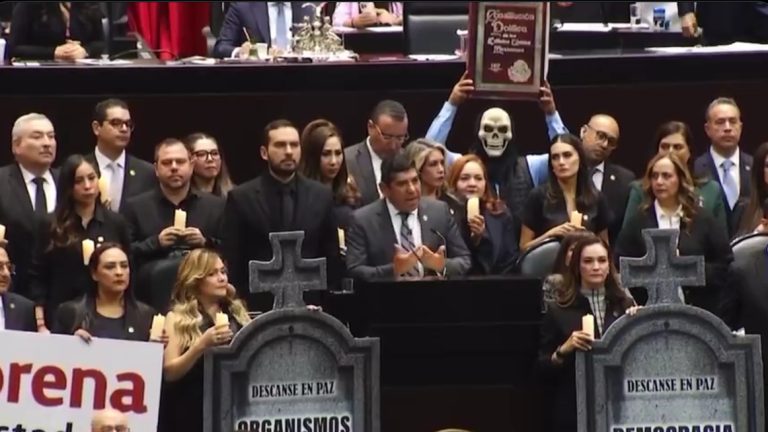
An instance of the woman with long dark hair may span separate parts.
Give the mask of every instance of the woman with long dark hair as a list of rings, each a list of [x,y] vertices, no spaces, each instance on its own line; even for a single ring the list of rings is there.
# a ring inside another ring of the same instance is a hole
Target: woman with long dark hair
[[[560,243],[560,247],[554,261],[552,273],[543,282],[543,293],[545,301],[554,301],[556,293],[562,288],[564,275],[567,273],[571,257],[576,244],[583,239],[595,237],[594,233],[584,230],[576,230],[564,236]]]
[[[689,290],[681,286],[681,297],[690,304],[716,313],[721,290],[726,288],[729,267],[733,257],[726,228],[716,220],[709,210],[700,206],[700,197],[695,190],[695,183],[685,164],[673,153],[659,154],[650,161],[643,179],[643,201],[639,208],[626,220],[617,242],[615,259],[618,263],[618,257],[644,257],[647,252],[642,232],[645,229],[676,229],[680,232],[677,251],[680,256],[703,256],[706,264],[706,287]]]
[[[192,187],[197,190],[209,193],[219,197],[225,198],[229,192],[235,187],[230,177],[227,166],[220,147],[215,138],[207,134],[198,132],[187,136],[183,141],[192,156],[193,162],[193,175],[191,181]]]
[[[320,119],[312,122],[305,127],[301,136],[301,145],[302,155],[300,165],[300,172],[306,177],[327,185],[333,190],[336,207],[336,221],[341,229],[346,228],[355,209],[360,206],[361,194],[355,183],[354,179],[349,175],[344,157],[343,143],[339,132],[335,125],[329,121]]]
[[[105,243],[95,249],[89,261],[88,269],[92,278],[81,298],[65,302],[58,307],[52,329],[52,333],[76,335],[89,342],[93,337],[126,340],[149,341],[153,318],[156,313],[151,307],[136,300],[131,289],[130,266],[128,256],[122,245],[114,243]]]
[[[594,235],[578,241],[573,250],[561,288],[556,292],[554,301],[549,302],[540,329],[539,361],[545,371],[550,373],[554,381],[554,394],[547,399],[554,402],[552,422],[546,430],[557,432],[574,432],[576,428],[575,352],[589,350],[594,339],[600,338],[618,318],[626,314],[634,315],[637,309],[633,300],[620,286],[611,262],[609,247],[606,241]],[[582,317],[591,314],[594,318],[594,329],[582,328]]]
[[[582,143],[578,138],[570,134],[563,134],[555,137],[552,141],[550,149],[550,172],[547,182],[533,189],[529,195],[523,211],[522,226],[520,237],[520,249],[524,250],[544,239],[552,237],[560,238],[573,231],[583,229],[593,232],[607,241],[607,228],[610,224],[613,216],[604,198],[595,188],[591,179]],[[578,216],[578,220],[574,220],[574,216]]]
[[[93,164],[80,155],[71,155],[61,166],[57,188],[57,198],[56,209],[52,216],[41,221],[30,272],[30,297],[36,304],[36,316],[38,328],[43,332],[49,331],[47,326],[58,306],[62,303],[78,298],[84,294],[90,285],[91,276],[84,261],[83,240],[91,240],[95,246],[105,243],[117,243],[126,251],[130,250],[129,228],[125,220],[119,215],[107,209],[101,202],[98,185],[98,176]]]
[[[734,210],[732,223],[738,227],[737,232],[738,236],[749,234],[755,232],[768,232],[768,216],[765,212],[768,205],[768,141],[759,146],[753,157],[753,163],[751,177],[751,191],[749,200],[744,200],[739,202]]]
[[[656,155],[673,154],[693,173],[691,165],[691,151],[690,147],[693,142],[693,135],[688,125],[678,121],[670,121],[660,126],[656,133],[654,143],[657,150]],[[694,178],[695,191],[699,198],[700,206],[710,211],[717,221],[727,228],[728,224],[722,191],[717,181],[713,181],[707,176]],[[623,219],[625,225],[630,216],[639,208],[643,200],[642,179],[632,183],[626,211]]]
[[[38,60],[77,60],[87,58],[100,58],[105,48],[105,36],[101,21],[103,17],[98,2],[18,2],[13,11],[9,41],[10,58],[15,57]]]

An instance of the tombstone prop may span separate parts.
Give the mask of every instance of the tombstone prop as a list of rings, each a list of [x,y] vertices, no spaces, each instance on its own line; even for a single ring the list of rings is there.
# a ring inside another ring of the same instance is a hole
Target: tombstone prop
[[[270,262],[251,261],[249,265],[251,292],[272,292],[275,297],[275,309],[257,317],[237,333],[230,345],[209,350],[205,355],[204,432],[254,431],[351,432],[379,432],[379,338],[356,339],[342,323],[330,315],[306,308],[302,296],[305,291],[326,289],[326,259],[303,259],[300,254],[304,233],[300,232],[270,233],[274,257]]]
[[[734,336],[723,322],[708,311],[683,304],[678,295],[678,286],[700,286],[705,284],[704,257],[676,256],[679,231],[672,229],[648,229],[643,231],[647,254],[642,258],[620,258],[621,281],[625,287],[646,287],[649,295],[648,305],[633,316],[625,316],[616,321],[594,345],[591,352],[577,352],[576,369],[578,432],[764,432],[763,377],[760,341],[758,336]]]

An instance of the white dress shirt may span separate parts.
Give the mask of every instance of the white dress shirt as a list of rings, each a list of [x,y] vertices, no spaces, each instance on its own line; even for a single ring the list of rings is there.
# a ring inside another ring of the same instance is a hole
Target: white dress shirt
[[[379,196],[382,197],[382,194],[379,186],[381,182],[381,174],[382,160],[374,151],[370,143],[370,138],[366,138],[366,145],[371,156],[372,167],[375,177],[377,191],[379,192]],[[396,234],[399,235],[399,231],[396,231]]]
[[[123,183],[125,172],[126,162],[127,156],[125,151],[114,161],[117,165],[117,175],[124,177],[114,184],[112,176],[116,172],[111,166],[113,161],[106,156],[97,148],[94,151],[95,157],[101,177],[105,179],[108,185],[110,185],[109,198],[113,209],[118,209],[121,202],[123,190]],[[121,187],[117,188],[113,188],[112,185],[120,185]]]
[[[592,180],[595,187],[598,191],[601,191],[603,183],[605,170],[605,162],[600,163],[600,164],[593,168]]]
[[[269,18],[270,38],[273,46],[277,39],[277,33],[278,5],[279,3],[283,3],[285,21],[285,27],[287,30],[286,40],[290,41],[292,39],[293,15],[292,2],[267,2]],[[281,49],[286,49],[289,47],[277,47]]]
[[[740,175],[740,149],[737,149],[733,156],[728,159],[734,164],[729,171],[730,176],[737,188],[737,191],[740,197],[741,192]],[[726,158],[716,153],[712,147],[710,147],[710,153],[715,165],[721,185],[724,183],[724,170],[722,165]]]
[[[3,299],[0,295],[0,331],[2,331],[6,329],[5,322],[5,313],[3,301]]]
[[[57,194],[56,185],[49,169],[42,177],[44,180],[43,187],[46,197],[47,213],[53,212],[56,206]],[[34,210],[37,187],[34,182],[36,176],[20,165],[19,165],[30,199],[33,208]]]
[[[418,209],[411,212],[407,220],[408,227],[411,231],[414,244],[417,248],[422,245],[422,233],[421,226],[418,219]],[[400,237],[400,232],[402,225],[402,217],[399,212],[388,199],[386,202],[390,215],[397,243],[402,247]],[[417,266],[420,276],[424,276],[424,269],[420,261]]]
[[[680,230],[681,221],[683,215],[682,206],[681,204],[673,214],[666,214],[656,199],[654,202],[654,207],[657,219],[658,229],[675,229]],[[685,296],[682,287],[678,287],[678,294],[681,300],[685,304]]]

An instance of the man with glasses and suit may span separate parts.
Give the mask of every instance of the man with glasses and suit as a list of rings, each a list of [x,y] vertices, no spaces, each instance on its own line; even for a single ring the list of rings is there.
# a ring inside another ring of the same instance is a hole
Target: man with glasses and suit
[[[4,247],[0,247],[0,331],[9,330],[18,331],[37,332],[37,327],[35,318],[34,305],[32,301],[14,293],[8,292],[11,285],[11,277],[14,272],[14,268]]]

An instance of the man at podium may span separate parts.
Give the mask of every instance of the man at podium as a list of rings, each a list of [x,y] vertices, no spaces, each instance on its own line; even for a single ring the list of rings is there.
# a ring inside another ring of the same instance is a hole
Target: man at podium
[[[420,279],[426,276],[457,276],[466,274],[471,265],[470,255],[447,205],[440,201],[421,197],[421,187],[417,170],[405,155],[397,155],[382,162],[380,187],[382,198],[356,211],[346,235],[347,254],[346,261],[349,276],[355,279],[367,281],[387,279]]]

